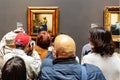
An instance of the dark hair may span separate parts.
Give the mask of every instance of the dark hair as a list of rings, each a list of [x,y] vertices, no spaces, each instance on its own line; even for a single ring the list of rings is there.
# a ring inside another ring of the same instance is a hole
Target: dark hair
[[[11,58],[5,63],[5,64],[2,69],[2,80],[26,80],[26,76],[27,78],[26,74],[26,70],[25,61],[24,63],[23,59],[19,58],[21,57],[15,56]]]
[[[93,46],[92,51],[93,49],[93,53],[94,52],[101,55],[102,56],[106,55],[110,55],[110,57],[113,53],[115,49],[115,45],[113,41],[112,42],[112,37],[111,32],[107,30],[102,27],[96,27],[89,30],[90,35],[89,39]]]
[[[42,48],[46,49],[50,46],[51,38],[50,34],[46,31],[42,31],[38,33],[37,37],[37,41],[36,41],[38,46]]]
[[[24,50],[26,46],[18,45],[16,45],[16,49],[19,49]]]

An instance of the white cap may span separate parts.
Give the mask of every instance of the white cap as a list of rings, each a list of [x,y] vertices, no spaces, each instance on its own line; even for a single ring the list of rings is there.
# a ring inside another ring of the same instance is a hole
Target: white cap
[[[8,33],[5,35],[5,41],[6,45],[14,45],[14,40],[17,34],[12,31]]]

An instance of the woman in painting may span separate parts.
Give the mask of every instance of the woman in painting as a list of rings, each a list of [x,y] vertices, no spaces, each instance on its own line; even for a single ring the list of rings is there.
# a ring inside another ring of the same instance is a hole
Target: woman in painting
[[[37,17],[36,20],[36,22],[34,22],[34,32],[37,33],[41,31],[47,31],[47,21],[46,17],[43,17],[40,21]]]
[[[43,17],[41,21],[42,29],[42,30],[47,31],[47,18],[45,17]]]

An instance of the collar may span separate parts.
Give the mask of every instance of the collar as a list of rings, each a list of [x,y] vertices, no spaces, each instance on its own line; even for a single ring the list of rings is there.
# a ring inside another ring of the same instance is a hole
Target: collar
[[[70,57],[72,58],[58,58],[53,60],[53,64],[58,64],[56,63],[63,64],[68,64],[77,63],[77,60],[76,62],[75,57]]]
[[[27,55],[24,51],[24,50],[19,49],[15,49],[14,48],[13,53],[21,55]]]

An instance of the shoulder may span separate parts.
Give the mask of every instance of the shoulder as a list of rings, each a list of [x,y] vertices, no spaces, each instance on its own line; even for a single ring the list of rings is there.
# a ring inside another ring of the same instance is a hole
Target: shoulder
[[[92,47],[90,43],[85,44],[82,48],[82,56],[86,55],[91,53],[92,48],[90,47]]]
[[[55,74],[55,71],[52,67],[47,64],[46,66],[46,64],[42,64],[41,66],[39,78],[41,75],[41,77],[44,76],[49,76],[50,74],[52,77],[54,72]]]
[[[110,62],[114,64],[115,65],[116,65],[120,66],[120,54],[118,53],[114,53],[109,60],[110,60]]]
[[[86,67],[86,69],[88,76],[88,80],[106,80],[102,72],[97,66],[90,64],[84,64],[82,65]]]
[[[87,55],[86,55],[82,58],[96,58],[101,57],[101,55],[96,53],[92,53]]]
[[[53,75],[56,76],[54,71],[55,70],[51,68],[53,67],[48,66],[47,67],[43,67],[40,71],[39,76],[39,80],[53,80],[51,79],[55,80],[53,78]]]
[[[83,48],[83,49],[87,48],[91,48],[91,44],[89,43],[88,43],[84,45]]]
[[[93,53],[83,56],[83,59],[92,59],[97,57],[95,56],[99,56],[97,54]]]
[[[35,50],[33,50],[33,52],[31,56],[36,59],[40,59],[40,57],[37,51]]]
[[[91,64],[98,62],[96,61],[100,62],[97,60],[101,60],[101,56],[100,55],[95,53],[90,53],[92,54],[85,55],[82,59],[82,64],[85,63],[93,63]]]
[[[10,54],[5,54],[3,57],[4,62],[8,61],[8,60],[14,56],[16,55],[12,53],[8,53]]]
[[[46,58],[42,61],[41,68],[49,66],[47,67],[49,67],[53,65],[52,60],[53,62],[53,60],[49,58]]]
[[[120,53],[114,52],[115,53],[113,55],[117,56],[120,60]]]
[[[86,64],[88,63],[82,65],[85,66],[88,73],[101,72],[101,71],[97,66],[90,64]]]

